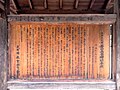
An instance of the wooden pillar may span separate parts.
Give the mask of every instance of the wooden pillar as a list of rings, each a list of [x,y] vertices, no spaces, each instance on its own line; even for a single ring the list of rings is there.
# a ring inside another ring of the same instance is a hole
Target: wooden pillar
[[[7,74],[8,68],[8,63],[7,65],[8,59],[8,30],[7,25],[8,27],[7,23],[8,25],[7,20],[7,16],[10,12],[10,8],[9,10],[10,6],[9,7],[10,3],[10,0],[4,0],[5,2],[5,6],[4,4],[5,12],[4,10],[2,14],[4,15],[2,15],[4,19],[1,18],[0,21],[0,90],[7,90],[7,78],[8,72]]]
[[[7,78],[7,24],[5,20],[4,19],[0,19],[0,90],[7,90],[7,82],[6,84]]]
[[[116,48],[116,67],[117,65],[116,70],[116,86],[117,90],[120,90],[120,22],[119,18],[120,20],[119,11],[119,0],[114,0],[114,12],[117,16],[117,18],[116,22],[114,26],[114,30],[116,31],[115,38],[116,36],[116,46],[115,44]]]

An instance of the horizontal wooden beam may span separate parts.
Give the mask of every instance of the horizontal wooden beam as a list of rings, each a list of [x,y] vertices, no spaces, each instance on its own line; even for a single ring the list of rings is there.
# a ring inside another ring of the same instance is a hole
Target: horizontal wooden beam
[[[94,24],[99,23],[115,23],[116,19],[116,14],[65,14],[67,15],[61,14],[48,14],[50,15],[46,14],[36,15],[38,14],[34,15],[8,15],[8,20],[9,22],[13,21],[28,22],[54,22],[52,23],[56,22],[59,23],[64,22],[68,22],[83,23],[89,23],[87,24],[92,23],[96,23]]]
[[[43,90],[44,89],[48,89],[52,90],[53,89],[58,90],[56,89],[61,90],[63,90],[67,88],[67,89],[71,90],[72,89],[78,90],[85,89],[89,89],[87,88],[92,89],[103,89],[107,90],[105,89],[110,90],[115,90],[116,85],[115,82],[90,82],[92,83],[88,82],[82,82],[84,83],[80,82],[61,82],[63,83],[55,82],[45,82],[47,83],[41,82],[19,82],[15,83],[8,83],[8,89],[20,89],[18,88],[27,89],[38,89]]]
[[[101,9],[95,11],[95,10],[81,11],[76,9],[70,10],[62,10],[64,9],[56,10],[50,10],[46,9],[42,10],[35,9],[37,10],[22,10],[24,9],[20,10],[19,9],[18,14],[98,14],[98,13],[102,14],[103,10]]]

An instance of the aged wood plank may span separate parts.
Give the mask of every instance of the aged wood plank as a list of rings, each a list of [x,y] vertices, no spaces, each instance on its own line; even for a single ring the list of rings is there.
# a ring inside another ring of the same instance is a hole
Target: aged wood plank
[[[61,36],[62,34],[61,39],[61,63],[62,67],[61,65],[62,70],[61,73],[62,78],[64,78],[64,72],[65,74],[64,69],[65,69],[64,65],[65,67],[64,56],[64,31],[65,25],[63,25],[61,29]]]
[[[13,31],[16,32],[16,40],[15,44],[16,42],[15,48],[16,46],[16,60],[15,58],[16,62],[16,77],[19,78],[20,74],[20,62],[21,58],[20,53],[21,53],[20,48],[21,48],[21,44],[20,39],[21,41],[20,37],[21,39],[21,35],[20,31],[21,33],[20,29],[20,25],[17,25],[16,28],[17,29]],[[14,68],[15,68],[15,67],[14,66]]]
[[[34,25],[34,29],[35,27],[34,32],[34,76],[37,77],[38,77],[38,25]]]
[[[110,69],[110,58],[107,56],[111,53],[108,52],[110,52],[109,48],[110,44],[109,45],[110,41],[109,35],[110,35],[109,25],[104,25],[104,28],[102,29],[106,30],[102,32],[104,32],[104,39],[105,37],[104,42],[104,78],[107,79],[108,79],[110,74],[109,75],[110,71],[109,72]],[[107,66],[109,67],[106,67]]]
[[[27,41],[28,45],[27,46],[28,50],[27,51],[28,57],[27,55],[28,59],[27,57],[28,61],[27,69],[27,73],[28,79],[30,77],[32,73],[31,72],[32,68],[31,70],[31,38],[32,40],[31,33],[31,25],[28,25],[28,26],[27,30],[28,28],[27,35]]]
[[[78,76],[78,70],[79,72],[78,67],[79,66],[78,59],[78,48],[79,50],[78,45],[78,25],[75,25],[75,37],[76,35],[75,40],[75,57],[76,55],[75,59],[76,63],[76,67],[74,68],[76,68],[75,73],[76,76]]]
[[[44,64],[45,66],[44,61],[44,57],[45,59],[44,52],[44,48],[45,50],[44,43],[44,35],[45,33],[44,28],[45,28],[42,24],[42,43],[41,41],[42,45],[42,48],[41,46],[42,50],[42,54],[41,52],[42,56],[42,60],[40,61],[42,61],[41,65],[42,63],[41,69],[42,67],[41,71],[42,69],[41,74],[42,72],[42,76],[43,78],[45,73],[44,72],[45,67]]]
[[[8,21],[18,21],[22,22],[20,21],[29,22],[33,22],[31,21],[37,22],[41,22],[39,21],[44,22],[48,22],[53,23],[55,22],[60,23],[64,21],[64,22],[68,21],[71,22],[75,22],[76,24],[76,22],[80,24],[86,23],[87,24],[93,23],[95,24],[99,23],[97,24],[102,23],[114,23],[116,20],[116,14],[78,14],[74,15],[66,14],[66,16],[63,15],[65,14],[59,14],[61,15],[56,14],[52,14],[48,15],[49,14],[44,14],[42,15],[28,15],[30,16],[26,15],[18,15],[20,16],[16,15],[8,15]]]
[[[21,55],[22,59],[22,64],[21,65],[23,73],[22,78],[26,78],[27,72],[27,39],[25,38],[27,38],[26,25],[21,25],[22,27],[21,42],[21,53],[22,51]]]
[[[50,29],[50,70],[51,74],[50,74],[52,78],[53,76],[53,65],[54,61],[53,63],[53,56],[52,58],[53,54],[53,50],[52,52],[53,46],[52,41],[53,43],[52,38],[52,27],[54,26],[51,26]]]
[[[42,27],[40,25],[39,32],[39,37],[40,35],[39,40],[39,69],[40,67],[39,77],[42,77],[42,72],[41,74],[42,70],[42,47],[41,49],[42,45]],[[49,50],[48,49],[48,51],[49,51]],[[48,55],[49,55],[49,54],[48,53]],[[49,67],[48,68],[49,70]]]
[[[58,38],[58,25],[56,25],[55,28],[55,56],[56,54],[55,59],[55,66],[56,68],[55,75],[58,76],[59,70],[58,72],[59,67],[59,63],[58,58],[59,58],[58,49],[59,51],[58,44],[59,46],[58,40],[59,36]],[[58,78],[59,77],[57,77],[57,78]]]
[[[69,75],[72,76],[72,28],[73,27],[69,26],[70,27],[69,40],[70,44],[69,45],[69,59],[70,71]]]
[[[14,78],[15,74],[15,56],[14,58],[15,50],[15,39],[12,38],[15,38],[15,26],[12,26],[12,29],[10,33],[12,34],[11,39],[11,46],[10,44],[11,48],[11,64],[12,62],[11,71],[11,77]]]
[[[88,78],[92,79],[93,72],[92,69],[92,65],[93,67],[92,62],[92,58],[93,60],[92,55],[92,50],[93,44],[92,46],[93,40],[92,35],[93,37],[92,32],[94,33],[92,27],[94,26],[90,25],[89,32],[89,51],[88,49],[89,53],[88,66]]]
[[[96,28],[94,28],[94,31],[93,31],[96,36],[95,35],[93,39],[94,43],[93,41],[94,49],[94,53],[93,51],[94,59],[93,64],[94,62],[93,70],[94,68],[93,74],[93,78],[97,79],[98,74],[99,70],[98,71],[99,67],[99,53],[98,49],[99,45],[97,42],[100,42],[99,37],[99,32],[98,34],[99,30],[98,28],[100,27],[98,25],[94,26],[94,25],[92,26]],[[97,59],[97,57],[98,57],[98,58]]]
[[[53,53],[53,74],[54,72],[53,76],[56,77],[56,68],[55,66],[56,62],[55,64],[56,59],[55,61],[56,56],[55,49],[56,49],[55,46],[56,42],[55,44],[55,26],[53,26],[52,33],[52,47],[53,51],[52,49]]]

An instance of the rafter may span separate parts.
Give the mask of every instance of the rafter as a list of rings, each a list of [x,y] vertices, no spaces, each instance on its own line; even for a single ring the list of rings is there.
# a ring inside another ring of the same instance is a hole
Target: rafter
[[[48,8],[47,0],[44,0],[44,7],[45,9]]]
[[[88,9],[91,9],[93,7],[95,0],[91,0],[89,5]]]
[[[77,9],[78,8],[79,0],[75,0],[75,8]]]
[[[110,8],[110,4],[112,0],[105,0],[104,3],[103,7],[101,8],[105,10],[109,8]]]
[[[5,15],[7,20],[7,15],[11,14],[10,13],[10,0],[5,0]]]
[[[4,3],[0,1],[0,10],[1,8],[4,12],[5,9],[4,8]]]
[[[20,7],[17,1],[18,0],[12,0],[13,5],[16,10],[20,9]]]
[[[59,5],[61,10],[63,7],[63,0],[59,0]]]
[[[31,9],[33,9],[33,5],[32,0],[28,0],[30,8]]]
[[[17,14],[16,10],[11,7],[10,8],[10,12],[14,14]]]
[[[107,8],[109,7],[112,0],[108,0],[107,5],[106,3],[105,9],[109,9]]]
[[[15,9],[17,10],[17,7],[14,0],[11,0]]]

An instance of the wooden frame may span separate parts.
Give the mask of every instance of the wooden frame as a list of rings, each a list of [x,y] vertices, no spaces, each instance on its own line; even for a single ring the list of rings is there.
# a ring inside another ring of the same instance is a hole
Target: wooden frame
[[[72,15],[74,14],[70,15],[70,14],[65,15],[61,14],[62,15],[53,14],[49,15],[45,14],[40,14],[42,15],[8,15],[8,19],[9,23],[12,22],[17,22],[15,21],[20,22],[46,22],[53,23],[58,22],[56,23],[67,22],[74,22],[82,24],[94,24],[107,23],[112,24],[116,22],[116,14],[80,14]],[[40,88],[55,89],[65,89],[63,88],[74,89],[81,88],[81,87],[85,89],[87,88],[91,88],[106,89],[114,90],[116,87],[116,82],[112,81],[113,80],[105,81],[91,81],[89,84],[88,81],[84,82],[80,80],[65,81],[61,80],[63,83],[59,82],[57,82],[58,80],[52,81],[51,80],[48,84],[46,79],[46,82],[37,82],[31,81],[33,82],[25,81],[8,81],[8,88],[11,89],[21,88],[21,87],[25,89],[36,89],[42,87]],[[56,87],[60,86],[59,87],[59,88]],[[53,86],[54,84],[54,88]]]
[[[114,0],[114,12],[115,14],[110,15],[105,14],[103,15],[98,14],[94,15],[86,14],[81,15],[77,14],[70,15],[35,15],[9,15],[8,17],[8,21],[10,22],[14,21],[18,21],[19,22],[24,21],[28,22],[28,21],[32,22],[33,21],[38,22],[42,21],[53,22],[57,22],[59,23],[63,21],[67,22],[71,22],[88,23],[115,23],[114,26],[114,44],[113,49],[114,57],[113,57],[116,62],[116,64],[113,65],[116,66],[117,70],[115,74],[116,78],[116,82],[93,82],[87,83],[89,82],[74,83],[73,85],[73,82],[69,83],[68,82],[64,83],[54,83],[56,82],[49,84],[51,83],[42,83],[30,82],[32,83],[26,82],[8,82],[8,89],[11,88],[33,88],[40,88],[40,87],[44,89],[67,89],[75,89],[75,86],[78,89],[82,87],[83,88],[94,88],[115,90],[115,89],[119,90],[120,86],[120,50],[119,52],[120,48],[120,30],[119,23],[120,25],[119,18],[120,20],[119,15],[118,4],[118,0]],[[0,22],[0,23],[4,24],[4,28],[1,29],[5,29],[0,32],[6,37],[0,37],[3,42],[4,40],[4,44],[1,44],[4,48],[3,47],[1,52],[3,52],[2,56],[0,58],[0,62],[4,63],[2,64],[4,65],[0,66],[1,69],[0,74],[1,75],[0,80],[2,84],[0,84],[0,89],[3,90],[8,90],[6,89],[7,87],[6,83],[7,77],[6,79],[7,73],[7,43],[8,45],[7,38],[8,40],[7,36],[8,32],[7,31],[7,18],[4,20],[6,21]],[[6,3],[5,9],[6,17],[9,14],[9,3]],[[21,8],[17,7],[15,8],[19,9]],[[6,0],[4,1],[8,1],[10,0]],[[77,12],[75,13],[79,13],[81,12]],[[109,0],[110,3],[111,0]],[[40,12],[42,13],[41,10]],[[72,16],[72,19],[70,19],[71,18]],[[116,20],[117,17],[117,22]],[[107,6],[109,6],[108,4]],[[69,18],[67,17],[69,16]],[[59,19],[60,17],[60,21]],[[2,27],[1,25],[0,27]],[[111,17],[108,17],[109,16]],[[116,65],[117,64],[117,67]]]

